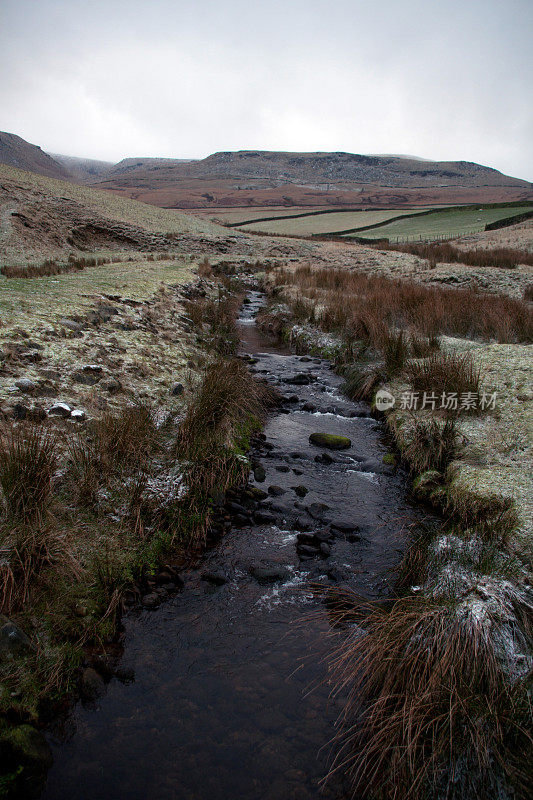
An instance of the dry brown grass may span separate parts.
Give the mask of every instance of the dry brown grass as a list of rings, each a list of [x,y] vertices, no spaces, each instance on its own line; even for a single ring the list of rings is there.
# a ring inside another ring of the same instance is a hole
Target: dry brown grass
[[[187,315],[199,330],[206,324],[209,328],[209,340],[207,344],[221,356],[233,355],[238,347],[239,335],[235,321],[239,303],[238,297],[224,294],[220,291],[217,299],[207,298],[197,298],[193,300],[189,300],[184,303],[184,308]]]
[[[428,396],[435,393],[439,400],[443,393],[449,394],[453,393],[457,395],[459,404],[462,393],[480,394],[481,388],[481,379],[479,370],[475,367],[470,354],[458,355],[454,353],[439,352],[433,354],[421,360],[411,362],[404,367],[406,375],[413,389],[418,392],[425,392]]]
[[[425,796],[463,799],[493,797],[498,773],[513,781],[517,797],[527,797],[526,750],[531,740],[524,726],[527,710],[525,686],[521,683],[510,684],[494,651],[485,628],[469,615],[460,615],[454,608],[414,598],[400,599],[389,609],[365,603],[354,597],[353,610],[339,612],[344,619],[358,624],[340,649],[333,665],[333,676],[338,692],[349,697],[343,717],[344,745],[335,766],[349,769],[355,794],[397,800]]]
[[[49,431],[33,426],[21,426],[9,426],[0,439],[0,483],[3,493],[5,508],[11,518],[29,521],[43,514],[46,510],[51,495],[52,481],[57,465],[57,443],[55,438]]]
[[[449,243],[429,242],[420,243],[390,244],[382,243],[375,245],[376,249],[383,250],[393,250],[413,254],[428,260],[431,264],[444,263],[461,263],[469,266],[508,269],[514,269],[520,264],[533,265],[533,254],[527,250],[508,248],[477,248],[469,250],[462,250]]]
[[[459,437],[454,418],[449,416],[443,423],[432,416],[427,418],[415,418],[413,429],[410,433],[408,442],[402,450],[402,455],[413,473],[419,474],[429,470],[444,472],[457,455],[459,450]]]
[[[18,425],[4,431],[0,444],[0,483],[3,494],[3,511],[0,523],[0,544],[2,551],[2,562],[0,566],[0,598],[2,611],[9,613],[27,600],[30,590],[42,577],[44,572],[51,566],[61,569],[68,567],[74,573],[79,570],[71,553],[69,530],[61,525],[54,516],[53,499],[53,481],[58,464],[58,440],[52,432],[33,425]]]
[[[533,311],[525,302],[505,297],[480,293],[473,290],[426,286],[412,282],[366,274],[362,272],[339,269],[316,269],[301,267],[293,271],[284,269],[276,271],[275,284],[294,286],[305,296],[311,296],[325,308],[319,322],[324,329],[346,333],[379,347],[384,330],[409,330],[430,338],[442,335],[507,342],[530,342],[533,338]]]

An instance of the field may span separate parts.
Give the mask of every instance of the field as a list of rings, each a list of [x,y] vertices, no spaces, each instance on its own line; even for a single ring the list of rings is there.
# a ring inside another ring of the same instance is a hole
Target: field
[[[385,210],[369,210],[315,209],[307,212],[301,209],[243,209],[239,211],[227,209],[217,212],[213,219],[244,231],[266,233],[272,235],[310,236],[346,233],[347,238],[354,236],[368,239],[387,238],[393,241],[404,241],[415,238],[429,239],[448,238],[485,231],[485,225],[511,216],[518,216],[533,209],[531,204],[503,205],[483,208],[479,206],[463,207],[443,206],[428,206],[393,208]]]
[[[290,208],[286,206],[261,206],[259,207],[233,208],[228,207],[196,209],[183,209],[183,213],[192,214],[198,217],[207,219],[227,225],[236,225],[251,222],[269,217],[285,217],[299,215],[303,216],[318,211],[332,211],[331,206],[319,206],[311,208],[299,207],[295,206]],[[335,211],[339,209],[332,209]]]
[[[333,233],[338,231],[355,229],[384,222],[397,216],[409,215],[427,210],[427,206],[415,209],[410,208],[379,210],[339,211],[317,214],[301,212],[301,216],[294,217],[297,211],[289,212],[275,220],[253,222],[238,226],[243,230],[268,233],[274,235],[296,235],[307,236]]]
[[[353,236],[371,239],[386,238],[394,242],[398,240],[403,241],[415,239],[424,239],[428,240],[466,235],[466,234],[482,232],[487,224],[512,216],[518,216],[524,213],[533,211],[531,205],[509,207],[505,206],[491,207],[485,209],[477,207],[467,208],[447,209],[434,213],[397,220],[372,229],[351,234],[347,234],[347,238]]]

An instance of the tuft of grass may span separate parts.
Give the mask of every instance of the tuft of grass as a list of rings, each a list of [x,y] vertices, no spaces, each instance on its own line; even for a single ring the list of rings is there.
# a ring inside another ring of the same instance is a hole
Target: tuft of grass
[[[135,467],[145,462],[148,453],[152,451],[158,441],[159,433],[155,422],[152,408],[147,404],[139,404],[122,409],[118,416],[108,411],[103,417],[92,424],[91,431],[93,438],[94,455],[99,469],[104,472],[117,467]]]
[[[0,439],[0,483],[3,493],[6,510],[10,517],[29,522],[46,511],[51,494],[52,481],[57,465],[57,443],[52,433],[34,426],[21,426],[10,428]]]
[[[479,396],[481,385],[480,372],[475,367],[470,354],[459,355],[451,353],[438,352],[430,355],[426,358],[412,362],[406,365],[405,370],[408,380],[415,391],[436,395],[439,399],[443,393],[456,393],[460,404],[461,395],[465,393],[473,393]]]
[[[229,356],[235,354],[239,341],[239,334],[235,322],[239,301],[238,297],[220,293],[218,299],[204,298],[197,298],[185,302],[184,307],[187,315],[199,330],[204,325],[209,325],[210,339],[207,343],[219,356]]]
[[[495,653],[482,622],[478,622],[474,614],[461,613],[452,606],[431,603],[419,598],[398,599],[391,607],[365,603],[354,597],[354,607],[360,609],[358,624],[341,647],[333,664],[333,679],[338,691],[349,698],[342,720],[346,732],[338,764],[349,769],[355,795],[362,793],[387,800],[400,797],[410,800],[422,796],[444,796],[457,799],[495,796],[498,772],[501,784],[512,780],[517,797],[527,797],[526,753],[531,741],[526,728],[528,709],[526,686],[521,682],[510,684]],[[343,615],[355,615],[353,609]]]
[[[356,401],[365,400],[371,402],[377,390],[387,378],[387,374],[383,365],[369,366],[355,363],[344,368],[343,372],[344,376],[344,381],[341,388],[344,394],[349,398]]]
[[[274,401],[275,394],[266,384],[252,377],[242,362],[233,360],[219,360],[209,365],[196,395],[189,406],[185,419],[179,427],[175,443],[175,456],[185,463],[185,483],[187,487],[187,494],[178,514],[178,521],[183,525],[184,519],[189,527],[188,534],[193,541],[198,541],[204,533],[209,515],[210,500],[213,494],[223,492],[243,480],[249,469],[249,465],[245,456],[253,430],[258,427],[268,408]]]
[[[408,442],[402,449],[402,456],[409,465],[412,472],[419,474],[432,469],[442,473],[456,457],[459,450],[459,437],[455,419],[449,416],[443,423],[432,416],[427,418],[415,418],[413,430],[410,434]]]

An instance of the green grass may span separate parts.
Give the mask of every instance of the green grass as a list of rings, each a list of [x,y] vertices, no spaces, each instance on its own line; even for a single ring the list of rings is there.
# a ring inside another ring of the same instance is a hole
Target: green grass
[[[254,222],[240,226],[242,230],[256,231],[282,235],[286,234],[303,236],[324,234],[372,225],[386,221],[397,216],[425,211],[428,207],[391,209],[376,211],[335,211],[318,214],[310,212],[292,219],[288,216],[299,212],[295,208],[292,212],[286,211],[286,218],[280,217],[279,219],[261,222]],[[270,215],[265,213],[265,217]]]
[[[483,231],[486,224],[494,222],[508,217],[519,215],[532,210],[532,205],[514,206],[503,205],[498,207],[485,208],[477,205],[470,208],[448,208],[429,214],[397,220],[368,230],[346,235],[346,238],[354,237],[371,239],[386,238],[391,241],[411,239],[436,239],[440,237],[460,236],[470,233]]]

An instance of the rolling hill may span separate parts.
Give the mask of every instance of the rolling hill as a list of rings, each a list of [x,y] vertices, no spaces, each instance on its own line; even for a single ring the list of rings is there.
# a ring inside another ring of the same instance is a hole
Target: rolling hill
[[[29,260],[59,256],[78,251],[126,250],[147,251],[170,249],[186,253],[200,252],[204,254],[226,252],[246,241],[247,237],[241,233],[231,234],[228,230],[209,221],[170,210],[158,208],[70,182],[50,178],[0,164],[0,264],[25,263]]]

